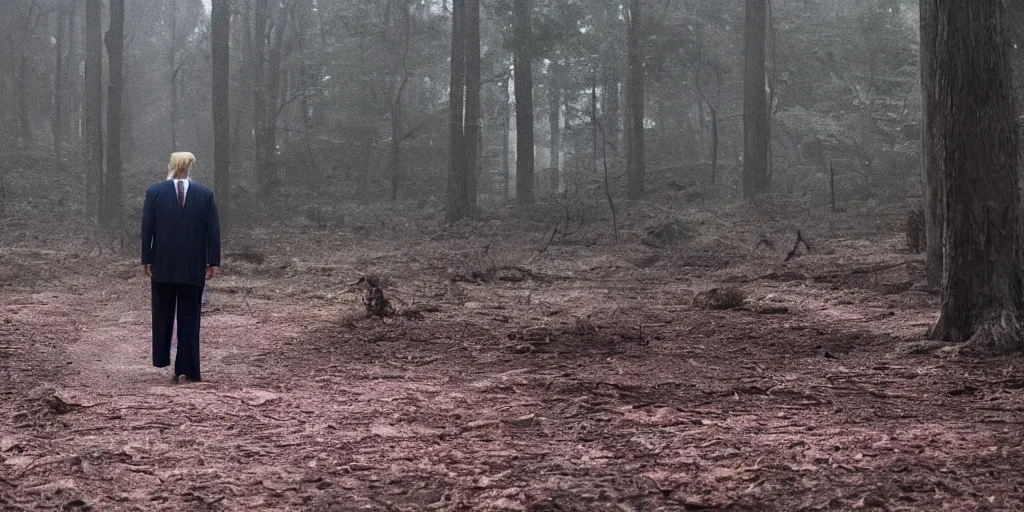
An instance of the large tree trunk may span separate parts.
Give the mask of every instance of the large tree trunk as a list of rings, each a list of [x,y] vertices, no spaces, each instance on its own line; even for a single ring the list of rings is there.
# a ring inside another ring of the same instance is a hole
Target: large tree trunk
[[[82,27],[84,20],[78,21],[85,16],[78,16],[78,2],[71,1],[69,5],[67,21],[68,48],[67,57],[68,63],[67,68],[75,71],[68,73],[69,82],[66,88],[70,93],[70,111],[71,143],[70,152],[80,157],[82,152],[82,137],[83,121],[82,102],[84,94],[82,93],[80,75],[78,71],[82,66],[82,56],[80,50],[81,29],[76,30],[76,27]]]
[[[284,40],[287,33],[290,14],[282,8],[277,8],[275,18],[273,36],[269,50],[265,72],[266,76],[266,109],[264,113],[263,132],[260,147],[256,150],[261,152],[261,167],[264,171],[260,190],[262,194],[268,193],[277,180],[277,172],[275,155],[276,151],[277,120],[280,108],[284,101],[279,97],[282,93],[281,82]]]
[[[57,7],[57,16],[54,29],[55,39],[55,54],[53,88],[53,113],[51,119],[51,129],[54,154],[59,158],[62,153],[63,117],[64,73],[65,68],[64,51],[66,36],[66,22],[68,6],[63,0]]]
[[[88,209],[90,216],[99,221],[100,205],[102,201],[101,194],[103,188],[103,166],[104,158],[102,117],[102,72],[103,64],[102,54],[103,48],[102,35],[102,0],[85,0],[85,38],[86,42],[84,128],[87,159],[87,171],[86,176]]]
[[[534,144],[534,128],[532,64],[532,41],[531,0],[513,0],[515,48],[514,52],[517,146],[516,180],[517,200],[520,205],[529,205],[534,203],[534,169],[535,165]]]
[[[253,20],[251,29],[249,49],[251,50],[250,61],[252,74],[249,78],[252,85],[253,99],[251,112],[254,136],[253,158],[256,187],[260,194],[267,190],[270,179],[269,170],[269,162],[265,161],[268,153],[263,149],[269,144],[266,140],[266,115],[268,104],[265,78],[266,58],[266,33],[268,22],[268,0],[254,0],[252,16]]]
[[[551,82],[549,86],[549,110],[548,115],[550,142],[550,150],[549,167],[552,181],[550,185],[552,194],[557,193],[561,179],[560,163],[561,141],[561,111],[562,101],[560,64],[552,61],[551,74]]]
[[[768,115],[765,86],[766,0],[746,0],[744,91],[744,114],[743,189],[744,198],[748,198],[767,192],[770,187],[770,177],[768,171],[768,153],[769,149],[768,130]]]
[[[465,174],[465,191],[470,208],[477,206],[479,168],[482,138],[481,133],[481,61],[480,0],[467,0],[466,9],[466,99],[465,126],[465,148],[467,152]]]
[[[466,181],[465,176],[468,169],[465,127],[466,57],[466,0],[453,0],[451,63],[449,106],[449,167],[446,216],[448,222],[455,222],[464,218],[469,214],[468,193],[465,188]]]
[[[642,198],[644,194],[645,156],[644,124],[645,114],[645,81],[642,48],[642,38],[643,22],[641,4],[643,0],[630,0],[627,35],[627,117],[626,122],[627,196],[634,200]]]
[[[227,218],[230,202],[230,169],[231,153],[230,98],[230,14],[231,0],[213,0],[211,12],[212,97],[212,113],[214,133],[214,194],[219,197],[218,205],[221,218]]]
[[[920,62],[922,101],[922,164],[925,204],[925,228],[927,244],[926,253],[926,273],[928,285],[937,289],[942,285],[944,224],[943,218],[944,202],[942,178],[942,172],[939,166],[941,157],[940,144],[941,140],[933,130],[930,118],[937,109],[935,87],[937,83],[933,63],[936,51],[937,36],[935,24],[936,14],[932,11],[935,7],[934,1],[922,0],[920,4]]]
[[[402,174],[402,157],[401,148],[403,133],[402,115],[403,111],[403,99],[410,76],[407,65],[407,61],[410,51],[412,23],[411,2],[403,1],[400,5],[402,17],[403,43],[400,69],[396,69],[394,79],[397,84],[393,92],[390,104],[391,124],[392,131],[391,138],[391,200],[397,202]]]
[[[123,165],[121,149],[122,131],[123,64],[125,9],[124,0],[110,0],[109,6],[110,16],[110,26],[105,38],[109,69],[107,119],[107,147],[104,204],[106,210],[104,215],[106,228],[119,230],[123,215],[122,208],[122,171]]]
[[[168,66],[170,90],[170,117],[169,121],[171,152],[175,152],[178,148],[177,143],[178,100],[177,81],[177,76],[180,70],[180,65],[177,61],[177,28],[178,0],[171,0],[168,7],[170,30],[170,43],[168,51]]]
[[[1022,279],[1019,221],[1018,149],[1010,58],[1010,39],[1007,24],[1005,1],[997,0],[924,0],[932,3],[926,10],[936,31],[931,63],[934,80],[934,98],[928,118],[938,142],[938,161],[944,180],[945,198],[944,205],[945,249],[941,312],[938,323],[931,333],[933,339],[1017,349],[1024,347],[1024,287]]]

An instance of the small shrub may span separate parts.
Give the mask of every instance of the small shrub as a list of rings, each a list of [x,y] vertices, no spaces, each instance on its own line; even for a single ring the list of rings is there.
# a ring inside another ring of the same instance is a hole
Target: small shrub
[[[694,306],[704,309],[717,310],[728,310],[742,307],[746,298],[747,293],[737,287],[725,287],[723,288],[714,288],[697,294],[694,298],[693,302]]]

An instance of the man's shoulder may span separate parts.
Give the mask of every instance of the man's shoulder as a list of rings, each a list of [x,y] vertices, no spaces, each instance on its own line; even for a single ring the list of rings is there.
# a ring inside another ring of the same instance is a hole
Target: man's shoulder
[[[152,194],[157,192],[161,190],[162,188],[166,188],[169,182],[170,181],[163,181],[154,184],[150,186],[147,190],[147,194]]]
[[[212,195],[213,193],[211,189],[201,184],[191,180],[190,179],[189,184],[190,193],[193,189],[205,195]]]

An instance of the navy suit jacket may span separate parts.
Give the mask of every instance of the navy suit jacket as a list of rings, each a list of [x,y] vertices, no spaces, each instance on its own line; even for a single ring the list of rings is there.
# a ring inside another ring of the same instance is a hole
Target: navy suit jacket
[[[211,190],[193,181],[189,182],[184,207],[178,207],[177,194],[173,179],[153,185],[147,190],[142,218],[141,239],[141,258],[144,265],[152,264],[153,282],[197,285],[204,286],[207,266],[220,266],[220,226],[215,198]]]

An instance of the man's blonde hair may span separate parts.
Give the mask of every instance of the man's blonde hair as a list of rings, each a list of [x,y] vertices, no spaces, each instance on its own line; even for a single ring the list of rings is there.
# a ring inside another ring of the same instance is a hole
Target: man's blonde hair
[[[196,158],[192,153],[186,152],[176,152],[171,154],[168,169],[168,179],[182,179],[188,177],[189,170],[195,162]]]

